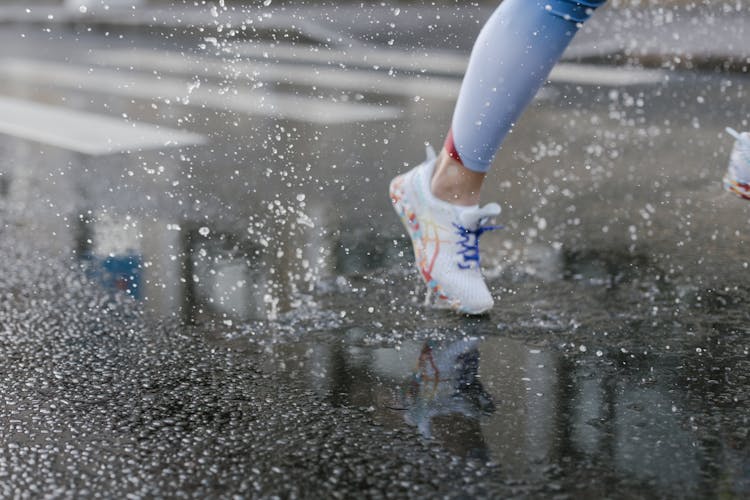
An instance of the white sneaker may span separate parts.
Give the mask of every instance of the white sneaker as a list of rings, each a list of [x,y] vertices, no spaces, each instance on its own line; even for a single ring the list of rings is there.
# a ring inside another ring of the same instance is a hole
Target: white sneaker
[[[730,157],[730,161],[727,173],[723,179],[725,189],[730,192],[747,200],[750,200],[750,133],[746,132],[740,133],[730,128],[726,128],[727,132],[734,137],[736,141]]]
[[[498,215],[501,210],[498,204],[492,203],[481,208],[477,205],[468,207],[457,206],[438,199],[431,193],[431,181],[436,161],[435,151],[428,145],[426,161],[406,173],[393,179],[390,185],[390,196],[394,207],[411,237],[416,264],[428,288],[427,303],[434,296],[436,306],[468,314],[481,314],[492,308],[494,302],[482,276],[479,264],[479,238],[483,232],[500,227],[483,225],[489,217]]]

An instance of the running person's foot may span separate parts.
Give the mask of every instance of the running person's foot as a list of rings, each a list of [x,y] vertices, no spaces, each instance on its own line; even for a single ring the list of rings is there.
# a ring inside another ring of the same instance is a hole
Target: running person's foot
[[[457,206],[437,198],[431,193],[430,185],[436,161],[434,149],[427,147],[427,160],[408,172],[393,179],[390,185],[390,196],[394,207],[411,237],[417,267],[428,288],[427,302],[434,298],[436,306],[468,314],[481,314],[491,309],[494,303],[492,296],[485,283],[479,265],[479,238],[483,232],[499,227],[484,225],[488,219],[500,213],[500,206],[495,203],[484,206]]]
[[[747,200],[750,200],[750,133],[746,132],[740,133],[728,127],[726,131],[736,139],[734,147],[731,154],[728,170],[723,180],[725,189],[730,192]]]

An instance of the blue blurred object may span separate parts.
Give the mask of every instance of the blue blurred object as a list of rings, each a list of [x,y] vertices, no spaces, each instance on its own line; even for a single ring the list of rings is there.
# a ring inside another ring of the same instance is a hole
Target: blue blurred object
[[[97,281],[107,289],[114,292],[123,292],[137,299],[141,298],[141,287],[143,258],[140,254],[132,253],[102,257],[88,253],[81,257],[91,263],[87,273],[90,278]]]

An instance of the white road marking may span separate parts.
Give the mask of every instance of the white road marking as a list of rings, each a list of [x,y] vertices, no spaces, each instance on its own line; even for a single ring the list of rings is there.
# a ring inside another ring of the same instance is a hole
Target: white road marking
[[[284,63],[272,61],[252,61],[245,59],[223,61],[215,58],[188,56],[172,52],[150,52],[127,50],[97,50],[87,60],[98,65],[117,66],[139,70],[154,70],[187,75],[225,76],[230,78],[243,77],[253,81],[278,82],[301,85],[312,85],[334,89],[412,97],[416,96],[425,97],[451,99],[456,98],[461,82],[460,78],[422,75],[414,76],[390,76],[385,71],[379,72],[361,69],[341,69],[334,66],[304,66],[298,63]]]
[[[76,152],[94,156],[107,154],[201,144],[207,140],[203,135],[136,122],[127,122],[123,120],[92,113],[79,111],[67,108],[42,104],[36,102],[0,96],[0,133],[57,147]]]
[[[237,60],[224,61],[214,58],[197,58],[169,52],[138,52],[125,50],[95,51],[89,59],[93,62],[104,65],[116,65],[143,70],[159,69],[189,75],[222,75],[228,77],[242,76],[254,81],[279,82],[302,85],[312,85],[361,92],[373,92],[412,97],[455,99],[460,89],[461,79],[453,77],[422,75],[405,75],[391,76],[382,71],[359,69],[342,69],[334,65],[324,66],[304,66],[299,63],[308,61],[304,58],[312,55],[314,64],[319,62],[321,52],[302,50],[297,62],[276,62],[273,58],[260,61]],[[667,76],[666,71],[646,69],[570,63],[559,63],[548,77],[551,82],[610,87],[664,83]],[[460,65],[455,55],[447,58],[449,65]],[[298,54],[287,47],[280,51],[286,55]],[[405,56],[414,61],[418,56]],[[462,57],[460,63],[465,65],[466,59]]]
[[[231,48],[239,55],[272,61],[294,61],[320,64],[332,67],[350,65],[373,68],[389,68],[420,73],[427,72],[459,76],[463,75],[468,63],[468,56],[447,51],[420,51],[406,52],[396,49],[363,49],[359,47],[348,50],[336,50],[280,44],[244,44]],[[549,78],[552,82],[570,83],[599,86],[623,86],[661,83],[669,74],[663,70],[613,66],[570,63],[560,63],[553,70]]]
[[[203,85],[196,87],[190,79],[159,77],[95,67],[90,68],[52,62],[10,58],[0,61],[3,72],[0,78],[26,79],[34,82],[108,94],[162,101],[168,100],[225,111],[231,111],[280,119],[296,120],[318,124],[334,124],[393,119],[400,117],[401,111],[396,107],[334,101],[301,97],[261,89],[229,90]]]
[[[374,69],[388,68],[416,72],[442,73],[459,76],[464,74],[468,61],[468,56],[460,53],[446,51],[432,50],[428,52],[416,50],[408,52],[397,49],[363,48],[359,46],[347,50],[322,48],[302,45],[245,43],[232,46],[231,50],[233,54],[261,59],[298,60],[298,61],[332,66],[351,65]]]
[[[611,87],[618,87],[636,85],[651,85],[665,82],[668,76],[668,72],[660,70],[599,65],[568,63],[562,63],[555,66],[550,75],[549,80],[555,82]]]

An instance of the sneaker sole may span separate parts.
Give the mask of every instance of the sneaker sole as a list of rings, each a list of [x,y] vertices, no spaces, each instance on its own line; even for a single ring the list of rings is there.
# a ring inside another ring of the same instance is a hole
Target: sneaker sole
[[[738,182],[732,179],[728,175],[723,178],[724,189],[737,196],[746,200],[750,200],[750,184],[746,184]]]

